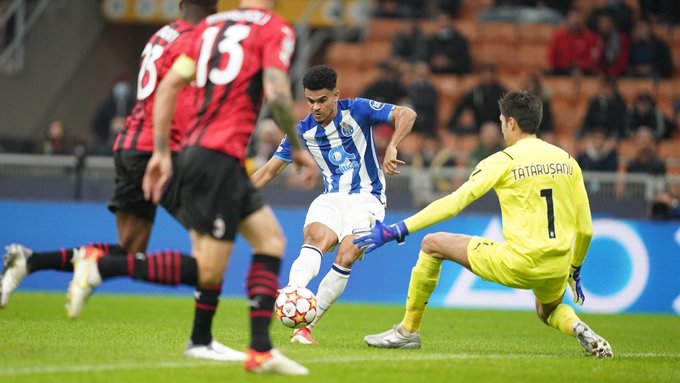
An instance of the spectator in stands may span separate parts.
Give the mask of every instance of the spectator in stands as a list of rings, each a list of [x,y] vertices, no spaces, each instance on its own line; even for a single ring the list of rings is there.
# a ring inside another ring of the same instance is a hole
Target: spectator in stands
[[[661,220],[680,219],[680,204],[677,198],[670,193],[665,192],[656,196],[650,207],[650,219]]]
[[[598,20],[601,15],[608,15],[615,25],[618,30],[630,37],[633,26],[633,11],[624,1],[618,0],[598,0],[594,2],[596,6],[592,9],[587,23],[589,28],[594,31],[598,31]]]
[[[428,17],[430,14],[429,0],[381,0],[376,11],[376,17],[403,18],[419,18]]]
[[[598,71],[604,75],[616,77],[622,75],[627,68],[629,61],[629,52],[630,46],[629,38],[622,32],[617,29],[614,23],[611,15],[605,13],[598,16],[597,21],[598,51],[599,55],[598,62]]]
[[[627,164],[627,172],[632,173],[644,173],[652,175],[663,176],[666,172],[666,167],[664,162],[658,157],[656,149],[656,142],[653,131],[648,127],[640,127],[635,133],[633,139],[637,147],[637,151],[635,157]]]
[[[67,134],[65,126],[62,120],[53,120],[48,126],[42,146],[41,151],[42,153],[47,155],[60,154],[73,154],[73,146]]]
[[[631,109],[629,109],[626,118],[626,134],[631,137],[641,127],[647,127],[651,129],[656,140],[664,139],[666,130],[666,124],[663,113],[656,103],[652,95],[647,92],[641,92],[636,98]]]
[[[597,95],[591,99],[588,108],[587,113],[583,122],[578,136],[581,137],[596,128],[602,128],[606,129],[607,135],[610,139],[619,139],[625,130],[626,103],[618,91],[616,80],[612,78],[602,77],[600,84],[600,88]]]
[[[548,70],[551,74],[560,75],[568,75],[576,73],[594,74],[597,69],[597,39],[596,35],[586,28],[583,24],[581,15],[577,10],[573,9],[568,12],[564,26],[555,31],[549,44],[548,51]]]
[[[618,156],[612,141],[607,139],[607,131],[603,128],[597,127],[588,133],[586,137],[587,142],[584,150],[579,155],[577,160],[582,170],[587,171],[612,172],[616,172],[618,168]]]
[[[428,59],[433,73],[454,74],[462,75],[470,72],[470,57],[468,43],[465,37],[454,28],[452,19],[448,14],[440,13],[437,17],[437,28],[433,35],[429,38],[428,45]]]
[[[135,102],[135,98],[132,93],[132,87],[127,77],[123,75],[119,75],[115,79],[109,96],[99,105],[94,116],[91,128],[91,132],[93,136],[93,141],[91,150],[94,154],[105,155],[110,155],[112,152],[112,145],[117,133],[124,129],[126,116],[130,114],[133,106]]]
[[[487,157],[503,149],[504,147],[504,142],[499,125],[497,123],[489,121],[483,124],[480,129],[479,140],[477,146],[470,156],[469,161],[469,165],[475,165]]]
[[[487,121],[497,122],[499,118],[500,112],[498,101],[507,91],[498,81],[496,67],[491,64],[485,64],[480,69],[479,84],[473,88],[466,94],[462,98],[456,106],[448,124],[450,130],[454,131],[460,116],[467,108],[471,109],[474,115],[477,128],[474,133],[478,133],[479,126]]]
[[[673,110],[674,114],[671,123],[669,124],[669,128],[666,134],[667,139],[668,138],[676,139],[680,138],[680,101],[675,103]]]
[[[453,124],[448,126],[448,130],[452,133],[457,136],[468,135],[474,135],[478,134],[479,130],[479,125],[476,123],[474,111],[470,108],[465,108],[460,115],[457,120]]]
[[[667,78],[673,75],[673,65],[669,48],[665,42],[655,36],[649,22],[642,20],[636,23],[633,31],[631,44],[629,74],[636,77]]]
[[[394,34],[391,47],[391,56],[406,62],[412,63],[428,59],[428,38],[422,31],[417,21],[413,20],[409,23],[403,23],[402,28]]]
[[[379,64],[379,68],[378,79],[372,83],[361,93],[361,97],[383,102],[394,104],[400,104],[403,99],[407,96],[407,91],[401,80],[401,74],[396,64],[390,61],[386,61]]]
[[[411,163],[414,167],[422,169],[431,168],[451,167],[456,165],[456,161],[453,152],[449,149],[444,147],[438,139],[433,136],[426,136],[423,141],[421,150],[413,157]]]
[[[680,1],[676,0],[639,0],[640,10],[643,18],[658,21],[667,24],[676,24],[680,23]]]
[[[539,126],[538,133],[541,139],[542,139],[553,144],[556,140],[554,129],[551,100],[549,93],[543,85],[540,77],[538,73],[532,73],[528,78],[524,86],[525,89],[537,95],[543,101],[543,114],[541,122]]]
[[[429,136],[434,136],[437,128],[439,97],[437,90],[430,81],[430,71],[427,62],[419,62],[414,65],[412,81],[408,87],[407,92],[410,103],[418,115],[412,129],[412,133],[417,133]]]
[[[458,10],[461,0],[430,0],[430,4],[432,5],[432,8],[445,13],[449,15],[450,17],[454,18],[457,16]]]

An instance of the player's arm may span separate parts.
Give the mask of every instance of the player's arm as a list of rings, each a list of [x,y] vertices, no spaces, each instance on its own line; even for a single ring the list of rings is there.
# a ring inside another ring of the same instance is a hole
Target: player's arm
[[[576,171],[574,182],[574,200],[576,204],[576,230],[571,259],[571,265],[575,267],[580,267],[583,263],[593,236],[593,229],[591,213],[589,205],[589,201],[580,169],[575,162],[572,165]]]
[[[263,70],[264,84],[263,84],[265,96],[271,108],[273,117],[279,127],[289,138],[289,143],[292,148],[292,161],[298,167],[303,168],[306,183],[315,178],[316,172],[316,165],[310,154],[302,146],[296,132],[295,121],[293,110],[293,102],[289,78],[285,71],[277,67],[268,67]]]
[[[289,164],[289,162],[283,160],[275,156],[274,156],[263,166],[250,176],[251,181],[256,188],[260,189],[265,186],[273,179],[281,173]]]
[[[419,212],[404,220],[388,226],[377,220],[375,226],[368,235],[355,239],[354,243],[361,248],[366,248],[368,253],[388,242],[394,240],[402,243],[406,235],[454,217],[468,205],[488,192],[505,174],[510,164],[509,158],[503,152],[498,152],[481,162],[475,169],[468,180],[461,187],[451,194],[437,200],[433,202]]]
[[[175,62],[170,70],[159,84],[155,92],[153,114],[154,144],[154,149],[143,180],[143,189],[145,198],[157,204],[160,200],[164,185],[172,174],[172,162],[169,144],[172,121],[175,111],[178,96],[183,89],[188,86],[195,73],[195,62],[186,55],[181,55]]]
[[[397,169],[397,165],[405,163],[397,158],[397,147],[410,132],[416,119],[417,115],[415,111],[410,108],[401,106],[396,106],[390,116],[390,121],[395,125],[395,131],[390,142],[387,146],[383,163],[383,168],[386,174],[390,175],[401,174]]]

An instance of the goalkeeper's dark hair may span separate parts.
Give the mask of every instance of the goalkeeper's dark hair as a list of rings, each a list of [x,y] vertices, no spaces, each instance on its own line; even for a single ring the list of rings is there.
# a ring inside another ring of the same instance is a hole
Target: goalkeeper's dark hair
[[[507,119],[511,117],[515,119],[519,125],[521,131],[532,134],[536,134],[542,119],[543,113],[543,107],[542,102],[538,96],[526,90],[519,90],[509,92],[502,97],[498,102],[500,109],[502,115]]]
[[[197,6],[208,10],[212,10],[217,8],[218,0],[183,0],[184,4],[189,4]]]
[[[316,65],[307,70],[302,80],[304,88],[314,91],[324,89],[335,90],[337,83],[337,74],[335,70],[329,66],[325,65]]]

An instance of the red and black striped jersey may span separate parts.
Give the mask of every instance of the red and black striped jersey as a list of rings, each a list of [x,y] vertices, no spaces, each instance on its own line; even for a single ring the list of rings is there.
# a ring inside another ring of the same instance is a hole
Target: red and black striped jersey
[[[125,129],[118,134],[113,147],[114,151],[124,149],[128,150],[153,151],[153,118],[154,96],[157,86],[170,69],[177,58],[193,46],[194,40],[195,25],[183,20],[176,20],[162,28],[153,35],[142,52],[137,85],[137,101],[130,115],[126,118]],[[178,99],[176,111],[172,123],[170,142],[170,150],[179,151],[192,115],[193,101],[193,89],[189,87],[183,90]]]
[[[267,68],[279,68],[287,72],[295,46],[295,31],[283,18],[272,12],[260,9],[242,8],[209,16],[198,25],[193,50],[187,54],[195,63],[194,117],[185,141],[185,146],[199,146],[219,151],[243,161],[250,136],[254,130],[257,117],[263,102],[263,70]]]

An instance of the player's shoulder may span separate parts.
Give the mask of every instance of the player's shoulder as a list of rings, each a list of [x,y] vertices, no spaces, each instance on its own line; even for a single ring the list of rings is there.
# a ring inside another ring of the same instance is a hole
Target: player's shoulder
[[[345,106],[344,109],[367,111],[379,111],[383,109],[387,104],[375,100],[357,97],[358,98],[346,99],[340,100],[341,106]]]
[[[317,125],[316,121],[314,120],[312,115],[308,114],[305,118],[299,121],[296,127],[298,132],[298,133],[302,134]]]

